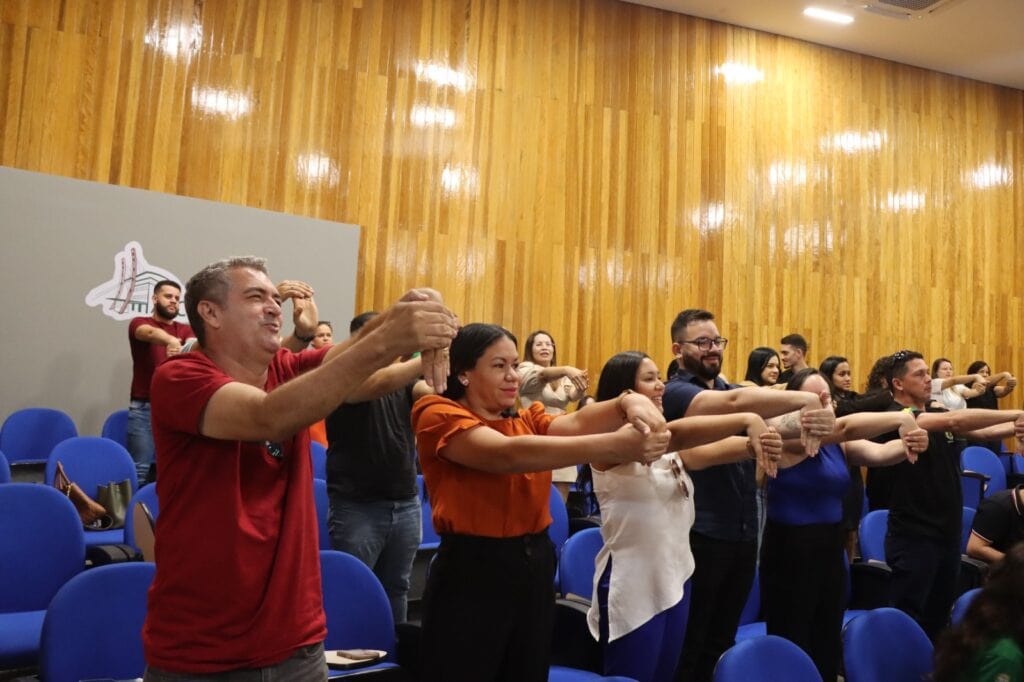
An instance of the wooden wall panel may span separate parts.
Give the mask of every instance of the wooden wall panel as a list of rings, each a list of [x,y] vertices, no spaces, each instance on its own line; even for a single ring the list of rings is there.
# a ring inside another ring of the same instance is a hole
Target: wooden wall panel
[[[363,225],[358,308],[382,308],[414,284],[438,287],[464,319],[502,322],[523,337],[536,326],[552,330],[564,360],[598,371],[608,355],[625,348],[647,349],[663,366],[669,359],[668,328],[676,312],[695,305],[715,311],[730,342],[725,371],[738,378],[749,349],[798,330],[809,337],[815,362],[834,351],[850,356],[862,377],[876,356],[905,346],[952,357],[958,368],[981,356],[998,368],[1024,372],[1019,275],[1024,232],[1024,93],[726,25],[607,0],[137,0],[0,0],[0,164]],[[751,83],[731,78],[756,73]]]

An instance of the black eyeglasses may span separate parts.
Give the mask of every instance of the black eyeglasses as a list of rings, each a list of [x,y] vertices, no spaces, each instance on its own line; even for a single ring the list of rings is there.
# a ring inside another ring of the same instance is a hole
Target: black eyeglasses
[[[270,456],[276,459],[283,459],[285,456],[281,444],[267,440],[264,442],[264,446]]]
[[[891,358],[893,364],[905,361],[914,351],[908,350],[900,350],[893,354]]]
[[[728,339],[721,337],[712,338],[704,337],[700,337],[693,340],[685,340],[681,342],[694,345],[701,351],[709,351],[714,345],[724,350],[728,343]]]

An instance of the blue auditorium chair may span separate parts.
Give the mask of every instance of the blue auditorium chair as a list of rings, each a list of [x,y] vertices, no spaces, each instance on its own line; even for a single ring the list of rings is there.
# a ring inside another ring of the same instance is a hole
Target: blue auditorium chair
[[[961,454],[962,471],[972,471],[980,473],[988,477],[988,482],[983,493],[985,498],[989,497],[996,492],[1006,489],[1006,470],[996,454],[987,448],[980,446],[967,446]]]
[[[128,416],[129,412],[125,409],[116,411],[110,414],[106,419],[102,427],[101,433],[101,437],[107,438],[114,441],[127,448],[127,432]]]
[[[102,437],[76,436],[58,443],[51,452],[46,464],[45,483],[52,486],[55,477],[57,462],[61,463],[69,480],[75,483],[91,498],[96,499],[98,486],[129,480],[133,497],[137,489],[137,470],[134,462],[125,448],[113,441]],[[86,530],[85,539],[87,545],[125,543],[125,533],[122,529]]]
[[[390,603],[383,587],[372,571],[356,557],[343,552],[327,550],[320,552],[321,572],[323,591],[323,604],[327,622],[327,636],[324,642],[325,650],[350,649],[374,649],[386,651],[388,655],[381,663],[351,671],[332,671],[332,678],[365,671],[396,667],[396,633]]]
[[[90,679],[140,679],[145,669],[141,631],[147,612],[147,594],[155,573],[155,567],[152,563],[132,562],[95,567],[75,576],[60,588],[51,602],[43,623],[40,654],[41,679],[51,682],[73,682]]]
[[[592,599],[596,557],[604,543],[599,529],[589,528],[580,531],[568,538],[563,547],[558,562],[558,570],[561,581],[561,594],[566,595],[573,595],[589,601]]]
[[[11,476],[9,464],[4,453],[0,450],[0,484],[10,482]]]
[[[548,534],[555,547],[556,553],[556,560],[569,534],[569,524],[568,513],[564,502],[557,488],[552,483],[549,499],[549,511],[552,518],[552,522],[548,529]]]
[[[784,638],[771,635],[765,635],[740,641],[722,654],[715,667],[713,678],[714,682],[821,682],[821,677],[810,657],[796,645]]]
[[[741,614],[735,638],[737,642],[765,636],[767,632],[766,627],[766,622],[760,619],[761,614],[760,585],[759,571],[756,567],[754,577],[748,597]]]
[[[328,550],[332,549],[329,520],[329,498],[326,481],[322,479],[313,479],[313,490],[318,522],[319,534],[319,550]]]
[[[432,521],[432,510],[428,495],[422,475],[417,475],[417,482],[421,504],[422,532],[422,538],[419,547],[420,550],[436,550],[440,542],[440,537],[434,528]]]
[[[51,486],[25,483],[0,484],[0,606],[0,670],[35,664],[39,652],[40,636],[47,607],[61,586],[83,570],[85,562],[84,534],[79,516],[71,502]]]
[[[26,408],[14,412],[5,420],[0,430],[0,448],[5,454],[10,463],[25,462],[44,463],[55,445],[64,440],[78,435],[76,426],[70,416],[59,410],[48,408]]]
[[[859,547],[862,560],[867,561],[871,560],[885,562],[885,556],[884,542],[887,530],[888,516],[888,510],[880,509],[870,512],[861,519],[859,526]]]
[[[327,449],[320,443],[312,440],[310,444],[311,450],[313,477],[320,480],[327,481],[327,476],[326,471]]]
[[[971,603],[974,599],[980,593],[982,588],[973,588],[960,595],[956,600],[951,610],[950,624],[954,626],[959,625],[962,621]]]
[[[909,615],[897,609],[885,607],[869,611],[849,622],[843,630],[843,656],[846,682],[919,682],[928,678],[933,669],[933,646],[924,631]]]
[[[124,542],[141,550],[143,549],[136,543],[135,520],[134,508],[137,503],[144,503],[154,520],[159,516],[159,502],[157,496],[155,483],[151,483],[140,487],[130,501],[129,512],[126,516],[124,532]]]

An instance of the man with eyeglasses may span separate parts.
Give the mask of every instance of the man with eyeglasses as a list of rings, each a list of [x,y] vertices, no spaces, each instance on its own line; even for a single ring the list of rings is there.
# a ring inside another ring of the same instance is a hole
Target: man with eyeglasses
[[[962,491],[960,482],[959,451],[953,435],[981,440],[999,440],[1011,436],[1024,439],[1024,412],[1017,410],[966,409],[951,411],[931,403],[931,378],[928,366],[920,353],[904,350],[893,355],[887,379],[893,393],[891,411],[906,410],[916,414],[918,425],[929,432],[929,446],[914,464],[904,461],[889,468],[893,484],[885,546],[886,561],[893,570],[889,603],[912,616],[933,640],[944,627],[957,592],[962,524]],[[894,436],[890,433],[875,438],[880,442]]]
[[[758,533],[756,467],[752,460],[689,472],[694,483],[696,516],[690,539],[696,567],[691,582],[691,606],[683,652],[676,678],[687,682],[710,680],[717,658],[734,643],[735,632],[754,577]],[[729,341],[720,335],[711,312],[690,308],[679,313],[671,327],[673,353],[681,368],[666,384],[663,401],[666,420],[688,416],[754,412],[768,419],[785,438],[803,437],[808,453],[817,453],[819,439],[833,431],[835,419],[830,403],[824,406],[822,398],[806,392],[751,388],[736,389],[721,379],[722,352]]]
[[[398,356],[424,350],[422,364],[434,386],[443,387],[447,371],[447,349],[457,330],[457,321],[433,290],[414,290],[365,326],[363,332],[347,342],[294,353],[281,347],[282,298],[302,296],[273,286],[262,258],[244,257],[215,262],[191,278],[186,289],[186,312],[202,350],[173,356],[156,369],[151,389],[154,434],[159,465],[160,516],[156,528],[157,567],[143,630],[147,682],[187,679],[238,679],[327,680],[323,641],[327,633],[320,581],[318,526],[313,497],[313,479],[308,426],[324,417]]]

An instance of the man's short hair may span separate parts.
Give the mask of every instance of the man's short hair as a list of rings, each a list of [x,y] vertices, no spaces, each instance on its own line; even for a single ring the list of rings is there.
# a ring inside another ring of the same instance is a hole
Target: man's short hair
[[[906,375],[909,362],[916,359],[924,359],[923,355],[915,351],[907,350],[900,350],[893,354],[891,366],[888,368],[887,378],[891,390],[893,378],[902,378]]]
[[[234,269],[246,268],[267,274],[266,259],[253,256],[245,256],[226,259],[209,264],[197,273],[188,281],[186,289],[185,306],[187,317],[199,344],[204,346],[206,342],[204,322],[198,312],[199,301],[207,300],[224,306],[230,284],[229,272]]]
[[[788,345],[800,350],[806,355],[808,348],[807,340],[802,335],[795,333],[784,336],[779,343],[783,345]]]
[[[379,314],[377,311],[368,311],[358,315],[351,320],[349,330],[351,335],[353,335],[367,323]]]
[[[707,310],[699,309],[686,309],[679,313],[676,317],[671,326],[671,335],[673,343],[685,340],[680,337],[680,333],[689,325],[696,322],[711,321],[715,319],[713,314]]]
[[[154,286],[152,291],[155,296],[163,286],[170,286],[176,288],[180,293],[182,289],[180,284],[172,280],[168,279],[164,279],[157,282]]]

